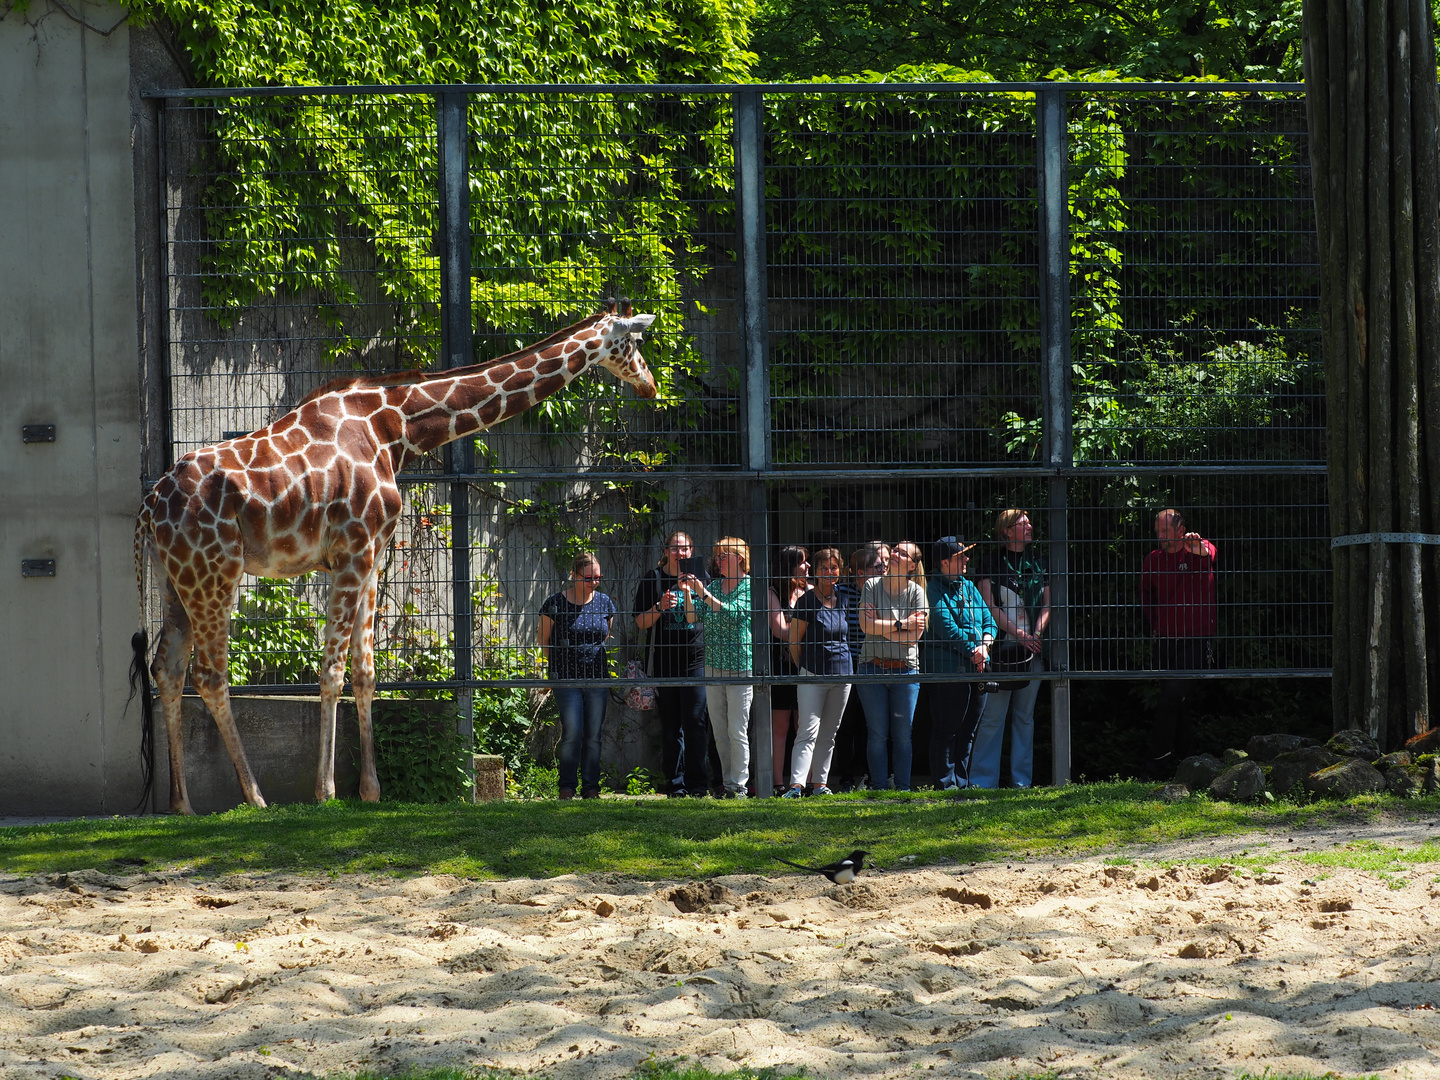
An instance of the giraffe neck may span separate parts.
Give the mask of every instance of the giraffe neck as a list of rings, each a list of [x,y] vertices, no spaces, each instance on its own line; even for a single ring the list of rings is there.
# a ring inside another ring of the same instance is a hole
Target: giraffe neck
[[[527,349],[474,369],[460,369],[454,375],[434,377],[398,390],[404,422],[405,457],[429,452],[451,441],[477,433],[530,408],[568,384],[603,355],[603,337],[589,320],[562,336],[557,334]]]

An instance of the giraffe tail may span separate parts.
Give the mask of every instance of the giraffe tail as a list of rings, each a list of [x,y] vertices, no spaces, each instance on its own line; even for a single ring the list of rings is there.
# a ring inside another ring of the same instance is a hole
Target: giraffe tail
[[[154,766],[154,704],[149,670],[148,637],[143,627],[132,636],[132,650],[134,654],[130,668],[129,677],[131,698],[139,693],[142,721],[142,731],[140,751],[142,775],[142,792],[134,810],[140,811],[148,807],[152,799]]]
[[[142,794],[134,810],[139,811],[149,808],[153,792],[154,764],[154,703],[149,667],[148,635],[144,627],[144,562],[150,530],[150,515],[148,507],[142,507],[137,522],[135,538],[136,575],[140,590],[142,627],[136,631],[131,640],[133,656],[129,672],[130,696],[127,700],[126,708],[138,692],[140,699],[142,730],[140,752],[142,776]]]

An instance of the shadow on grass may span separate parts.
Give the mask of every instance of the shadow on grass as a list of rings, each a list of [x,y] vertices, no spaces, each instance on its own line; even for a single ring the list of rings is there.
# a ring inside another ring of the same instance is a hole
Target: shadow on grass
[[[574,873],[681,879],[737,873],[778,874],[776,855],[801,861],[838,857],[858,846],[868,849],[878,867],[1092,855],[1128,846],[1319,824],[1337,817],[1349,823],[1391,807],[1432,815],[1440,806],[1440,797],[1404,802],[1374,796],[1344,804],[1241,806],[1192,797],[1170,805],[1158,799],[1152,785],[1120,782],[1070,785],[1063,788],[935,794],[840,795],[822,799],[726,801],[607,798],[597,802],[509,801],[476,806],[341,802],[239,810],[191,819],[168,816],[75,821],[0,830],[0,872],[30,874],[96,867],[114,872],[184,868],[207,874],[278,871],[309,873],[448,873],[466,877],[544,877]]]

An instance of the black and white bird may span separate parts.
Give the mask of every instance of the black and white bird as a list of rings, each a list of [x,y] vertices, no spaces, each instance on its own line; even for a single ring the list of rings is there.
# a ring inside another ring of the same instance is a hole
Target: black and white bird
[[[857,849],[840,861],[817,867],[804,866],[776,856],[778,861],[799,869],[823,875],[836,884],[847,884],[854,880],[863,868],[864,857],[870,853],[864,850]]]

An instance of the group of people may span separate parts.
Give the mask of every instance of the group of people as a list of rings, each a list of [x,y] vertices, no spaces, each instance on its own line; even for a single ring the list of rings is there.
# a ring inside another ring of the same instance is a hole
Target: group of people
[[[972,572],[969,555],[977,545],[949,535],[932,543],[930,575],[918,544],[865,543],[847,562],[837,548],[784,547],[778,554],[776,582],[765,598],[772,674],[781,678],[771,691],[772,784],[781,796],[827,795],[842,724],[853,689],[863,715],[866,781],[871,788],[911,789],[913,723],[923,672],[969,676],[929,682],[931,780],[938,789],[999,786],[1004,730],[1010,724],[1010,784],[1023,788],[1033,783],[1034,715],[1051,612],[1048,572],[1026,511],[1009,508],[998,515],[994,540]],[[718,539],[708,560],[695,555],[692,537],[678,530],[667,538],[661,560],[640,580],[631,608],[646,645],[646,672],[658,680],[656,700],[667,794],[743,798],[756,789],[750,766],[754,614],[749,546],[737,537]],[[587,552],[574,559],[568,586],[544,601],[538,633],[562,724],[558,760],[561,799],[600,795],[600,742],[608,695],[604,686],[578,687],[573,680],[603,680],[609,674],[605,648],[618,608],[599,588],[603,573],[597,555]],[[1160,547],[1147,558],[1141,581],[1143,611],[1161,644],[1160,667],[1202,668],[1215,626],[1214,545],[1186,528],[1179,512],[1165,509],[1155,520]],[[1175,748],[1175,719],[1187,684],[1168,680],[1151,734],[1148,757],[1161,771]]]

